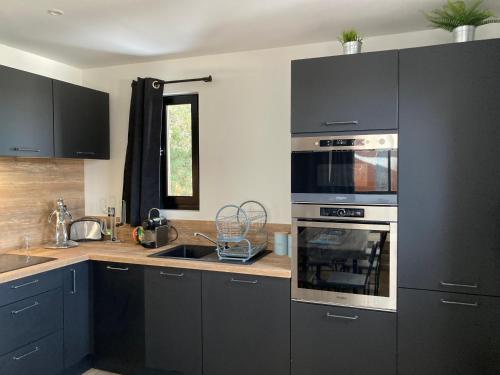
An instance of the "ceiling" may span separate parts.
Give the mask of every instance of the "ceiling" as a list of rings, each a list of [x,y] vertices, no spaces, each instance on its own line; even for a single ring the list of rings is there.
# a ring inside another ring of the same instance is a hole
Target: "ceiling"
[[[355,26],[364,36],[399,33],[426,29],[430,26],[421,13],[442,5],[445,0],[0,0],[0,43],[31,52],[81,68],[121,64],[165,58],[190,56],[275,47],[334,40],[343,29]],[[483,4],[500,15],[500,0],[486,0]],[[49,16],[46,10],[55,8],[65,11],[64,16]]]

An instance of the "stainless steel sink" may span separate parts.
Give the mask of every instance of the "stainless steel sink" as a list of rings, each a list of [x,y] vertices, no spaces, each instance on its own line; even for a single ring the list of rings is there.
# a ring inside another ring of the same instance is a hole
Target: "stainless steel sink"
[[[182,244],[173,248],[157,253],[150,255],[151,257],[170,258],[195,259],[201,259],[208,256],[212,255],[216,257],[216,249],[214,246],[192,245],[186,244]]]
[[[55,258],[44,257],[34,256],[18,255],[12,254],[0,254],[0,273],[8,272],[11,271],[27,267],[34,265],[43,263],[55,260]]]

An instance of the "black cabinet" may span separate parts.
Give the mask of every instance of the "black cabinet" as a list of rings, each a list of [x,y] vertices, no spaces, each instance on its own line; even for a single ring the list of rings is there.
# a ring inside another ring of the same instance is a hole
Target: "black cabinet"
[[[400,51],[400,63],[399,202],[399,286],[411,288],[500,296],[500,232],[497,227],[500,220],[500,176],[498,142],[500,138],[500,84],[500,39],[404,50]]]
[[[109,95],[106,93],[71,84],[59,81],[54,81],[53,93],[54,101],[54,133],[55,157],[98,159],[109,159],[110,155],[109,142]]]
[[[396,314],[392,313],[312,304],[297,302],[292,302],[292,375],[310,375],[327,374],[350,375],[396,375]]]
[[[64,268],[63,273],[64,317],[64,367],[68,368],[77,364],[90,354],[90,336],[91,332],[90,319],[90,313],[89,266],[89,262],[85,262],[76,264]]]
[[[239,274],[204,272],[202,285],[203,313],[203,375],[253,375],[257,374],[268,375],[288,375],[290,371],[290,281],[286,279],[273,278]]]
[[[291,70],[291,133],[301,133],[344,131],[397,129],[398,121],[398,51],[385,51],[379,52],[317,58],[292,61]]]
[[[3,66],[0,66],[0,156],[9,156],[54,157],[53,138],[52,95],[52,80],[48,78],[29,73]]]
[[[96,368],[124,374],[137,374],[141,372],[144,366],[144,271],[142,266],[118,263],[94,262],[93,266],[94,320],[94,341],[95,363]]]
[[[145,273],[145,318],[146,348],[146,368],[157,370],[163,374],[188,375],[202,375],[202,341],[201,272],[193,270],[165,268],[146,268]]]
[[[500,299],[496,297],[488,297],[453,293],[435,292],[405,289],[399,288],[398,326],[398,375],[442,375],[447,374],[474,375],[495,375],[500,373],[500,323],[498,318],[500,314]]]

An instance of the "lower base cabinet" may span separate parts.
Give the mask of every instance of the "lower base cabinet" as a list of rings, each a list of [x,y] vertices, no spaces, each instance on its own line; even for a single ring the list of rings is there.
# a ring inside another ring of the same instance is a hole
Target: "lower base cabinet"
[[[5,375],[52,375],[59,374],[63,369],[63,332],[61,330],[57,332],[31,343],[0,357],[0,374]]]
[[[496,375],[500,374],[500,298],[407,289],[399,288],[398,296],[398,375]]]
[[[296,302],[292,302],[292,375],[315,375],[324,374],[347,375],[396,375],[396,313],[356,309]],[[423,371],[420,375],[427,373]]]
[[[202,358],[201,271],[183,269],[150,267],[145,270],[145,326],[146,366],[148,370],[155,370],[154,374],[177,375],[202,375]]]
[[[94,341],[95,367],[99,369],[124,374],[143,374],[144,364],[144,266],[126,264],[102,262],[94,262],[92,267],[93,277],[94,309]]]
[[[276,278],[237,274],[210,272],[202,272],[203,320],[203,375],[289,375],[290,371],[290,280]]]

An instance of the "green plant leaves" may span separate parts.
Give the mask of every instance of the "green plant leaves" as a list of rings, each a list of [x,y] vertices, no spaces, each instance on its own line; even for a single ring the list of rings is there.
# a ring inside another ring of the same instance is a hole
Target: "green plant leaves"
[[[476,26],[476,27],[491,23],[500,23],[500,19],[496,18],[494,14],[489,10],[479,8],[483,4],[483,0],[475,0],[469,3],[463,0],[448,0],[446,4],[441,9],[437,9],[425,14],[427,18],[431,23],[433,27],[444,29],[451,32],[457,27],[467,25]]]
[[[348,42],[357,41],[362,42],[362,37],[358,34],[356,30],[352,29],[348,30],[344,30],[339,38],[339,41],[343,44]]]

